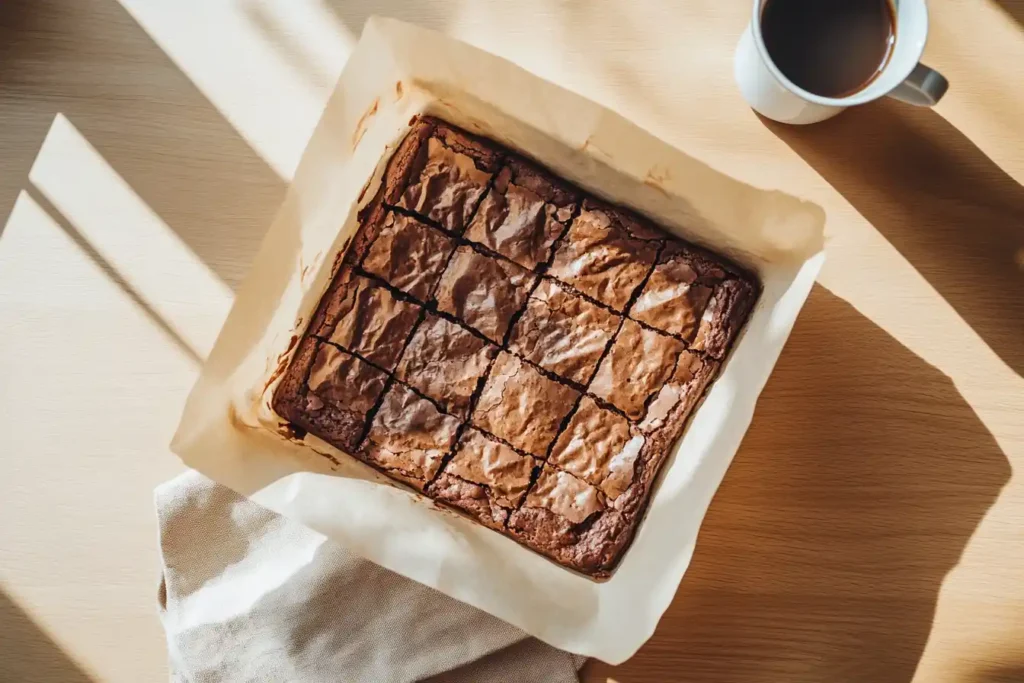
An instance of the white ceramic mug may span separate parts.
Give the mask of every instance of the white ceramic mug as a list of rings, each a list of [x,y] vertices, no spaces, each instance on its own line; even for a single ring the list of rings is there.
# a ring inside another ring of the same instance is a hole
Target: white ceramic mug
[[[880,73],[862,89],[848,96],[836,98],[818,96],[792,83],[776,66],[767,51],[761,31],[761,12],[767,0],[754,0],[752,18],[737,47],[734,64],[735,78],[744,97],[753,109],[768,118],[789,124],[810,124],[830,118],[850,106],[866,103],[886,95],[918,106],[931,106],[937,103],[948,88],[948,82],[941,74],[919,62],[926,42],[928,30],[928,14],[925,0],[892,0],[896,19],[895,42],[888,62]]]

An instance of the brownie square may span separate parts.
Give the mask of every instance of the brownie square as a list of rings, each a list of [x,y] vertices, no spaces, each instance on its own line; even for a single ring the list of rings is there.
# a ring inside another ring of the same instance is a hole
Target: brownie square
[[[633,482],[636,461],[646,441],[644,435],[624,417],[599,406],[592,398],[584,397],[564,430],[557,439],[548,462],[571,473],[601,490],[609,500],[613,500],[623,493]]]
[[[370,247],[363,263],[364,270],[380,277],[385,281],[421,301],[427,301],[446,264],[455,244],[447,235],[413,218],[393,212],[388,212],[379,234]]]
[[[548,448],[557,434],[561,422],[571,409],[579,395],[576,390],[547,378],[527,363],[508,353],[502,351],[495,361],[473,415],[473,424],[506,441],[518,449],[537,457],[545,458]]]
[[[418,155],[412,166],[409,183],[402,194],[397,206],[408,209],[434,221],[449,230],[461,233],[469,222],[494,173],[498,170],[500,157],[498,151],[490,144],[471,135],[457,131],[442,123],[438,123],[432,135],[420,146]]]
[[[436,401],[448,412],[465,418],[473,394],[497,351],[495,347],[458,325],[429,313],[417,328],[404,353],[396,371],[397,377]]]
[[[473,428],[469,428],[464,432],[454,455],[441,475],[431,487],[430,494],[467,512],[489,526],[503,527],[510,512],[520,504],[529,486],[533,469],[537,461],[516,451]]]
[[[315,334],[389,371],[394,368],[422,309],[414,304],[399,300],[383,286],[365,277],[353,274],[349,269],[343,268],[329,292],[323,320]]]
[[[369,413],[383,389],[386,379],[385,374],[362,360],[335,347],[307,337],[301,343],[286,374],[274,396],[273,408],[282,416],[345,452],[354,450],[363,434]]]
[[[511,262],[483,255],[466,246],[460,246],[455,251],[440,281],[435,295],[438,310],[453,315],[495,343],[501,344],[508,329],[513,316],[523,308],[535,278],[530,272]]]
[[[399,383],[392,383],[374,418],[366,439],[358,455],[393,477],[422,490],[436,474],[443,459],[454,443],[459,422],[456,418],[440,412],[434,405]]]
[[[580,214],[573,223],[555,255],[548,273],[619,312],[623,311],[635,291],[653,267],[662,236],[652,228],[623,211],[586,199]]]
[[[515,160],[501,170],[481,204],[466,233],[466,237],[488,247],[531,271],[549,260],[552,246],[565,230],[578,202],[578,194],[530,164]]]
[[[594,373],[598,362],[618,326],[619,318],[605,309],[567,291],[550,280],[543,280],[535,290],[529,300],[525,311],[516,324],[510,339],[509,348],[530,361],[560,376],[581,384],[586,384]]]
[[[591,393],[617,407],[633,420],[642,420],[647,402],[673,374],[677,359],[686,346],[679,340],[643,327],[634,321],[627,318],[623,323],[608,354],[604,358],[589,387]]]

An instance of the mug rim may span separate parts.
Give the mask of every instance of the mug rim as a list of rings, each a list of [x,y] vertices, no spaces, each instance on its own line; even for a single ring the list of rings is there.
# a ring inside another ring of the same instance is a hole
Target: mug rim
[[[760,11],[767,0],[754,0],[751,21],[751,28],[756,48],[767,69],[785,88],[803,99],[813,103],[826,106],[843,107],[866,103],[885,96],[892,89],[881,92],[872,92],[872,86],[885,74],[894,68],[892,61],[863,89],[846,97],[836,98],[817,95],[795,84],[778,69],[768,52],[762,36]],[[912,63],[900,69],[899,82],[903,82],[918,64],[923,53],[929,29],[929,20],[927,2],[917,2],[920,8],[924,39],[916,47],[916,53]],[[892,4],[898,20],[898,0],[886,0]],[[899,40],[898,22],[895,39]]]

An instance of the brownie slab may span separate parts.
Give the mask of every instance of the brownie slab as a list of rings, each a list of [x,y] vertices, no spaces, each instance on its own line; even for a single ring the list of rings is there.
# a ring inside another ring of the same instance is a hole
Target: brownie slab
[[[443,123],[437,123],[429,138],[420,147],[419,152],[412,166],[409,184],[401,195],[398,206],[415,212],[454,232],[461,233],[469,222],[498,167],[500,155],[491,144],[467,134],[457,131]]]
[[[405,343],[418,319],[421,309],[414,304],[399,300],[382,285],[353,272],[344,266],[328,295],[322,321],[314,334],[364,358],[389,372],[395,367]]]
[[[439,499],[463,510],[489,526],[503,527],[511,511],[517,508],[522,501],[530,484],[532,473],[537,461],[522,454],[470,427],[464,432],[454,455],[442,474],[431,487],[430,493]]]
[[[578,194],[533,166],[521,161],[511,161],[496,177],[494,185],[486,195],[466,233],[466,237],[503,255],[525,268],[532,270],[549,260],[552,246],[565,230],[578,202]]]
[[[573,223],[557,251],[549,270],[550,274],[619,312],[623,311],[633,294],[652,268],[663,237],[625,212],[586,199],[580,214]]]
[[[607,577],[620,562],[641,521],[659,473],[736,340],[760,293],[756,278],[718,256],[676,238],[629,211],[599,201],[526,158],[434,118],[418,117],[385,165],[384,176],[358,217],[359,226],[270,400],[276,413],[293,426],[290,436],[314,435],[411,487],[567,567],[595,577]]]
[[[438,310],[456,317],[496,344],[501,344],[514,315],[524,306],[535,278],[530,272],[511,262],[483,255],[465,245],[456,249],[438,285],[436,296]]]
[[[575,403],[579,393],[570,387],[551,380],[517,357],[502,351],[495,361],[473,415],[473,424],[506,441],[522,451],[543,459],[557,433],[561,422]]]
[[[456,324],[429,313],[415,331],[396,370],[396,376],[408,384],[436,401],[449,413],[462,417],[466,417],[472,396],[498,349]]]
[[[392,383],[373,420],[364,444],[356,455],[383,470],[391,476],[422,490],[437,472],[444,457],[453,445],[459,423],[457,419],[440,412],[432,403],[420,397],[400,383]]]
[[[394,287],[407,293],[422,302],[427,301],[443,271],[455,244],[447,235],[413,218],[393,212],[388,212],[380,232],[370,247],[362,265],[366,271],[380,277]]]
[[[538,365],[567,379],[583,385],[590,380],[605,349],[618,327],[619,318],[609,311],[567,291],[550,280],[544,280],[537,287],[529,299],[526,309],[515,325],[509,344],[510,350]]]

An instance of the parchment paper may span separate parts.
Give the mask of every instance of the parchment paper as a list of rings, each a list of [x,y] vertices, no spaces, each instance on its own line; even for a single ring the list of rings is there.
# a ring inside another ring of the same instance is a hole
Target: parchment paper
[[[628,658],[651,636],[689,564],[702,518],[750,422],[754,406],[822,264],[824,213],[820,208],[776,191],[758,190],[719,173],[657,139],[612,112],[476,48],[397,21],[372,18],[348,62],[300,164],[296,177],[184,410],[172,447],[185,463],[268,508],[311,527],[374,562],[488,612],[557,647],[617,664]],[[724,368],[668,462],[634,542],[614,576],[603,584],[567,571],[498,534],[392,485],[365,465],[311,436],[302,445],[286,438],[268,404],[276,380],[330,278],[339,254],[356,227],[356,210],[375,193],[386,156],[402,138],[413,114],[431,113],[522,151],[589,191],[642,212],[683,237],[725,253],[760,273],[765,292]]]

